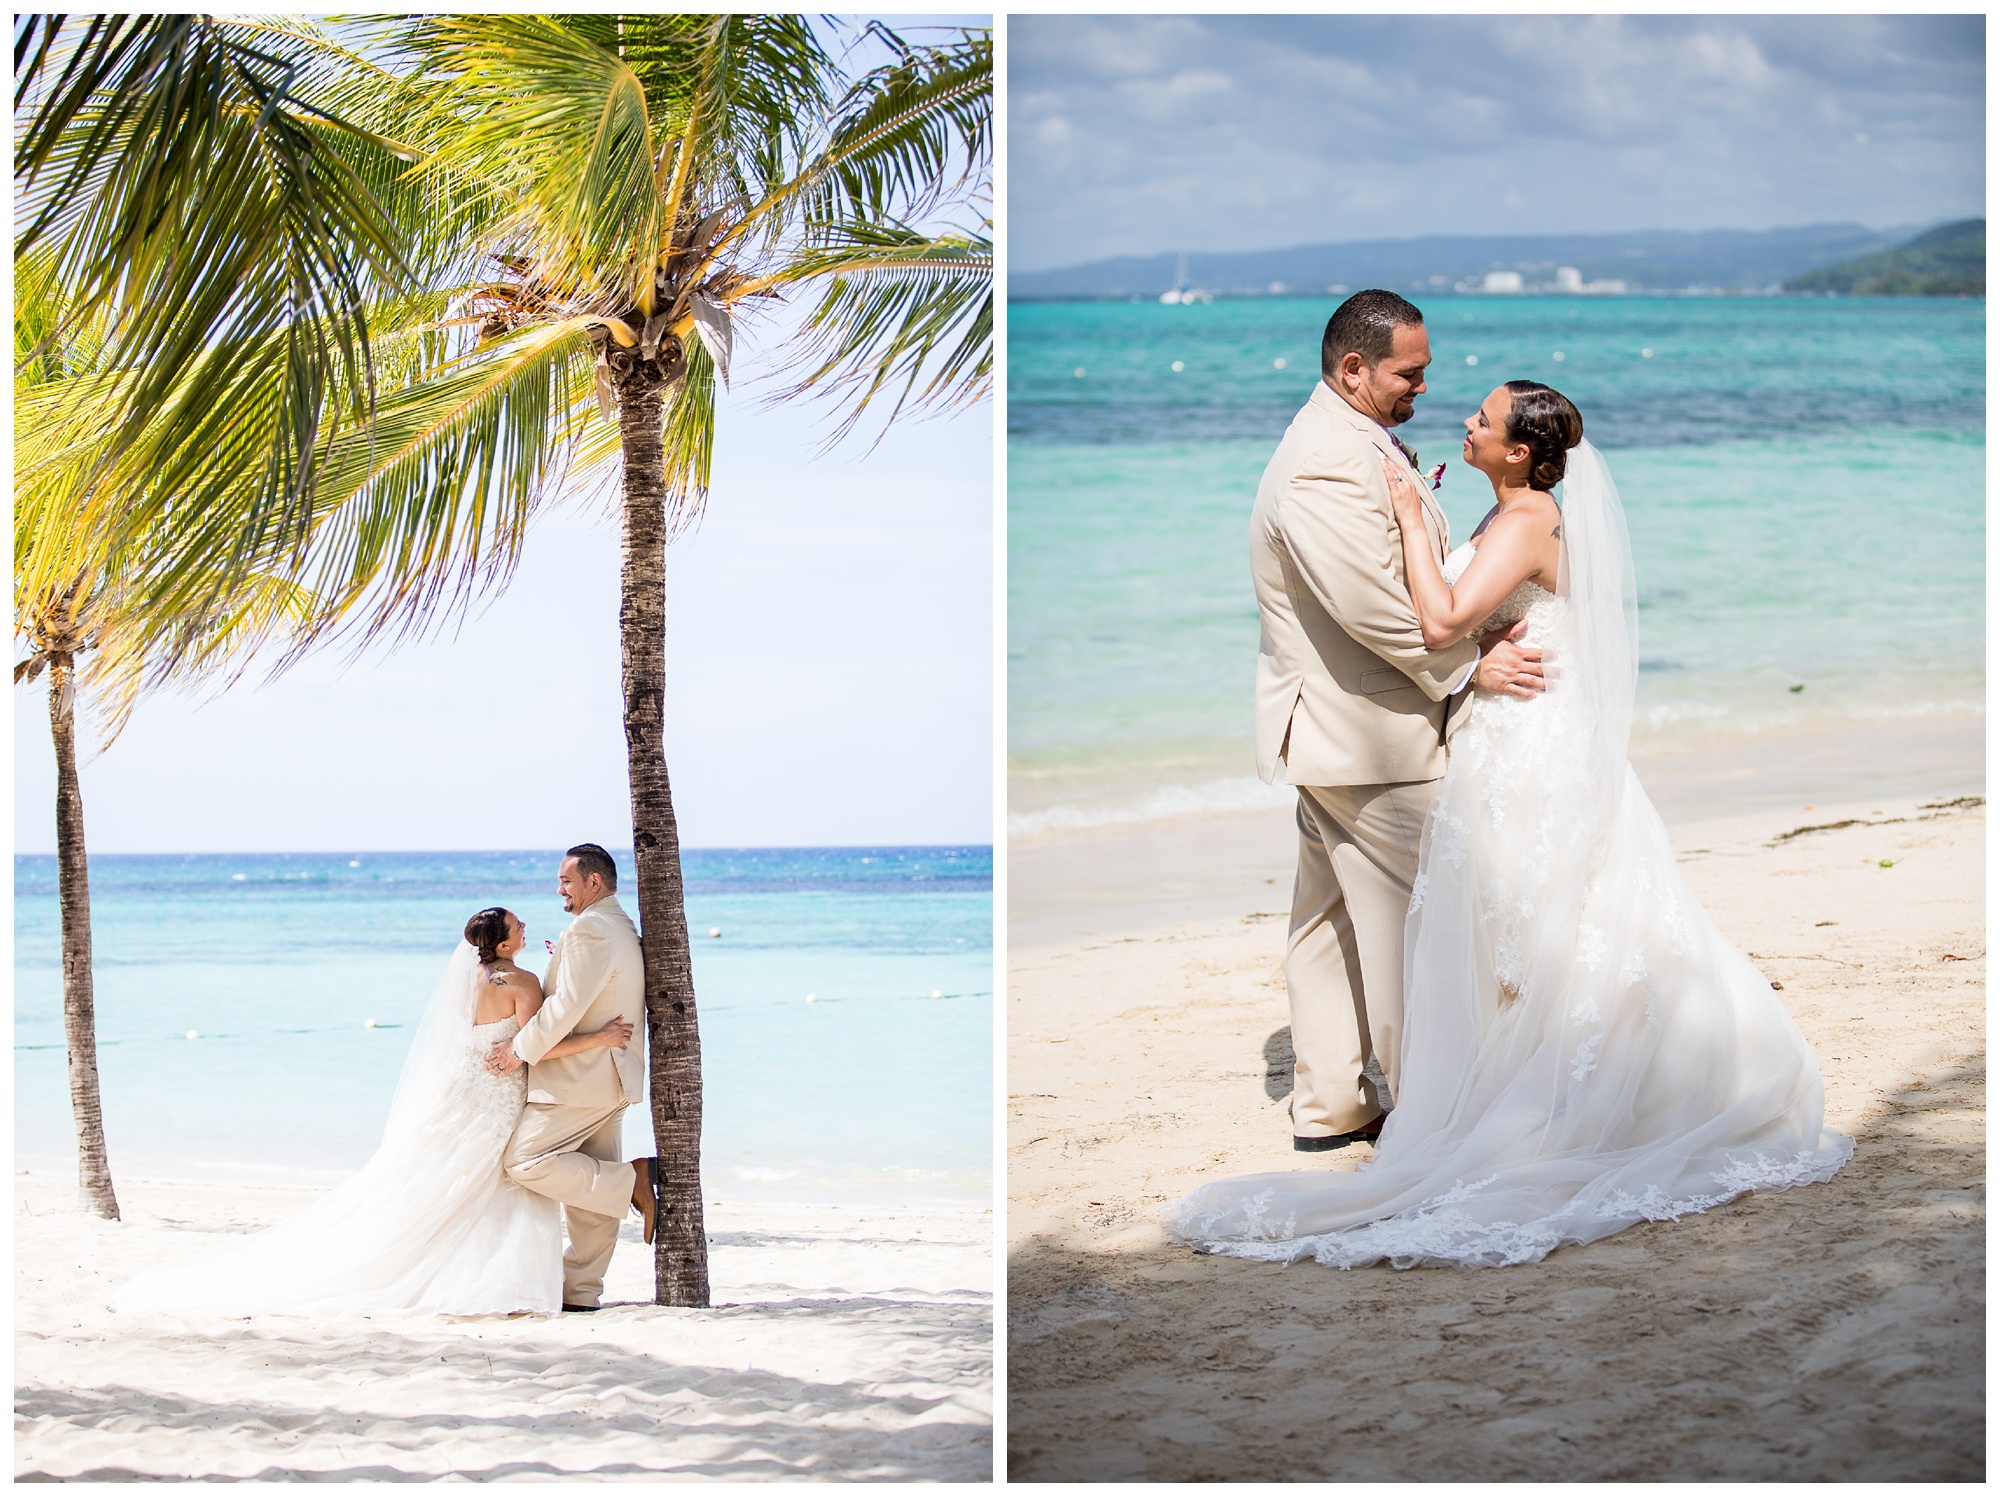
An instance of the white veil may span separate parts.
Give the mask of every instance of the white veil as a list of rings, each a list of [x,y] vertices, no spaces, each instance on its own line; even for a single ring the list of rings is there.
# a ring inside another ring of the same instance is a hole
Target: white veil
[[[441,1104],[462,1071],[466,1046],[475,1018],[483,972],[476,947],[462,940],[451,956],[415,1029],[385,1124],[382,1152],[400,1152],[429,1137],[429,1129],[441,1111]]]
[[[1567,690],[1590,718],[1593,805],[1587,808],[1594,825],[1610,829],[1627,780],[1626,763],[1637,681],[1636,584],[1629,537],[1617,490],[1602,454],[1586,440],[1570,451],[1561,502],[1563,539],[1558,590],[1568,599],[1573,632],[1566,658],[1551,662]]]

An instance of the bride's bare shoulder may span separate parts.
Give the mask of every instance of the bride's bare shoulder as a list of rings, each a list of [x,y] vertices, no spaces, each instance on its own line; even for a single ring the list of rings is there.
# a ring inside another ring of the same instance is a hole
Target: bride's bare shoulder
[[[1510,502],[1501,512],[1491,518],[1481,545],[1481,556],[1491,554],[1496,564],[1521,581],[1532,581],[1549,592],[1557,590],[1560,559],[1561,513],[1551,496],[1537,491]]]
[[[1560,523],[1560,510],[1552,497],[1536,490],[1518,499],[1488,517],[1481,527],[1482,532],[1523,536],[1550,535]]]
[[[528,992],[538,997],[542,995],[542,988],[539,980],[532,971],[510,964],[489,969],[489,981],[497,985]]]

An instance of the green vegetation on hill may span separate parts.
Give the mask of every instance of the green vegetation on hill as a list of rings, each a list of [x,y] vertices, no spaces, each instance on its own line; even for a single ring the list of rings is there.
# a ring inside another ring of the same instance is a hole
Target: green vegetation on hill
[[[1865,256],[1786,280],[1785,290],[1868,296],[1985,296],[1985,221],[1981,218],[1951,223],[1929,231],[1895,249]]]

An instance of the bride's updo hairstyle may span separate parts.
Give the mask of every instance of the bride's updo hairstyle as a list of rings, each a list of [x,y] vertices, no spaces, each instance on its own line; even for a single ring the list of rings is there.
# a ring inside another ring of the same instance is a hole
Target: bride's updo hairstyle
[[[492,966],[498,959],[498,946],[507,940],[509,933],[506,909],[499,907],[492,907],[478,912],[467,923],[464,929],[464,940],[477,948],[481,966]]]
[[[1575,405],[1559,392],[1541,383],[1516,379],[1505,386],[1513,398],[1505,433],[1506,441],[1526,443],[1530,453],[1529,480],[1533,487],[1544,492],[1552,490],[1566,474],[1567,452],[1583,440],[1583,420]]]

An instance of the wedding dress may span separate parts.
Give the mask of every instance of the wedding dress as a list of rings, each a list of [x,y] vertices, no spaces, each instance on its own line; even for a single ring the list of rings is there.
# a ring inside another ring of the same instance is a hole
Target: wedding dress
[[[1636,617],[1624,521],[1603,457],[1587,443],[1573,450],[1564,491],[1561,596],[1525,581],[1482,628],[1529,621],[1523,642],[1548,652],[1549,688],[1532,700],[1480,693],[1452,739],[1449,766],[1425,825],[1406,932],[1402,1082],[1370,1163],[1353,1173],[1273,1172],[1210,1183],[1168,1209],[1169,1234],[1204,1251],[1284,1263],[1310,1257],[1327,1266],[1505,1265],[1538,1260],[1563,1243],[1589,1243],[1637,1223],[1705,1211],[1748,1191],[1827,1181],[1851,1156],[1853,1141],[1824,1127],[1822,1082],[1809,1048],[1769,983],[1703,913],[1677,869],[1665,829],[1625,758],[1636,678]],[[1473,557],[1470,544],[1447,558],[1446,579],[1455,582]]]
[[[482,1065],[490,1045],[517,1033],[513,1015],[489,1024],[474,1024],[483,975],[473,946],[460,944],[419,1026],[393,1100],[381,1147],[361,1170],[298,1215],[272,1228],[184,1263],[151,1269],[135,1278],[116,1299],[119,1311],[242,1317],[262,1313],[360,1313],[375,1316],[557,1312],[561,1305],[563,1244],[558,1205],[505,1179],[499,1159],[525,1104],[526,1071],[496,1076]]]

